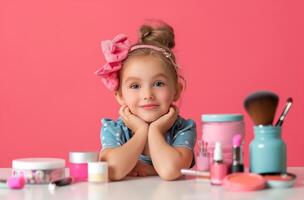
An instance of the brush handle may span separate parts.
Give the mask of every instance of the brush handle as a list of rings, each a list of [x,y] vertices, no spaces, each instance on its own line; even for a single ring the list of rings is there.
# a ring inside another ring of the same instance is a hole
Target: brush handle
[[[181,169],[181,174],[185,175],[194,176],[204,177],[209,178],[210,174],[209,172],[200,171],[196,170],[185,169]]]
[[[282,126],[283,122],[285,118],[288,113],[289,109],[290,110],[292,103],[292,98],[289,98],[287,101],[286,105],[282,113],[279,118],[279,119],[275,125],[276,126]]]

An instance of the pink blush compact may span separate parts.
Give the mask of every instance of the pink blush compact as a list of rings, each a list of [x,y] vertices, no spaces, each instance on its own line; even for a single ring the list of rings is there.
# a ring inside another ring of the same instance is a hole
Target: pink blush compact
[[[265,188],[266,184],[266,182],[263,176],[257,174],[251,173],[234,173],[225,177],[224,181],[223,182],[223,186],[228,189],[234,191],[252,191],[259,190]]]

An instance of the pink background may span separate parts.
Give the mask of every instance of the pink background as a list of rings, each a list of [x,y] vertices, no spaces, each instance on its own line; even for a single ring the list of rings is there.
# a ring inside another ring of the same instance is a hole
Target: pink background
[[[138,0],[134,1],[68,0],[51,0],[47,1],[35,0],[12,0],[0,2],[0,167],[11,167],[11,159],[36,156],[68,158],[69,151],[96,150],[100,148],[99,134],[101,117],[117,118],[118,107],[112,94],[104,88],[99,79],[93,74],[104,62],[100,47],[100,41],[112,37],[116,34],[122,32],[130,36],[134,42],[137,37],[137,28],[148,18],[162,19],[172,25],[175,29],[177,45],[175,49],[178,60],[183,69],[183,74],[187,81],[187,87],[181,102],[181,114],[185,117],[193,118],[197,122],[199,139],[201,136],[201,127],[200,116],[204,113],[245,113],[242,104],[246,95],[256,90],[267,89],[278,93],[281,99],[277,114],[281,113],[286,99],[290,96],[294,98],[294,104],[284,124],[283,137],[288,146],[288,165],[295,166],[304,165],[303,149],[304,143],[303,121],[304,101],[304,58],[303,54],[304,38],[304,22],[303,1],[264,1],[223,0],[219,1],[201,0],[176,1],[165,1],[161,0],[147,1]],[[248,163],[248,145],[253,136],[252,123],[246,113],[246,137],[245,156]]]

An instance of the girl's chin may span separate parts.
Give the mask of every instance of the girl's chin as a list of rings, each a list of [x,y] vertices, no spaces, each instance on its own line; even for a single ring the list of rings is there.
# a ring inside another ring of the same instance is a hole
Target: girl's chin
[[[159,117],[157,118],[143,118],[141,119],[145,121],[145,122],[149,124],[157,120]]]
[[[147,123],[149,124],[157,120],[164,115],[158,115],[156,116],[138,116]]]

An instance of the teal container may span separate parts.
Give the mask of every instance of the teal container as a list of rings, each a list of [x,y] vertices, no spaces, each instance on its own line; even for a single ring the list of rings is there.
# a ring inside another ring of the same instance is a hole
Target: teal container
[[[254,126],[254,140],[250,144],[250,171],[254,173],[286,173],[286,146],[281,137],[281,127],[273,126],[263,126]]]

